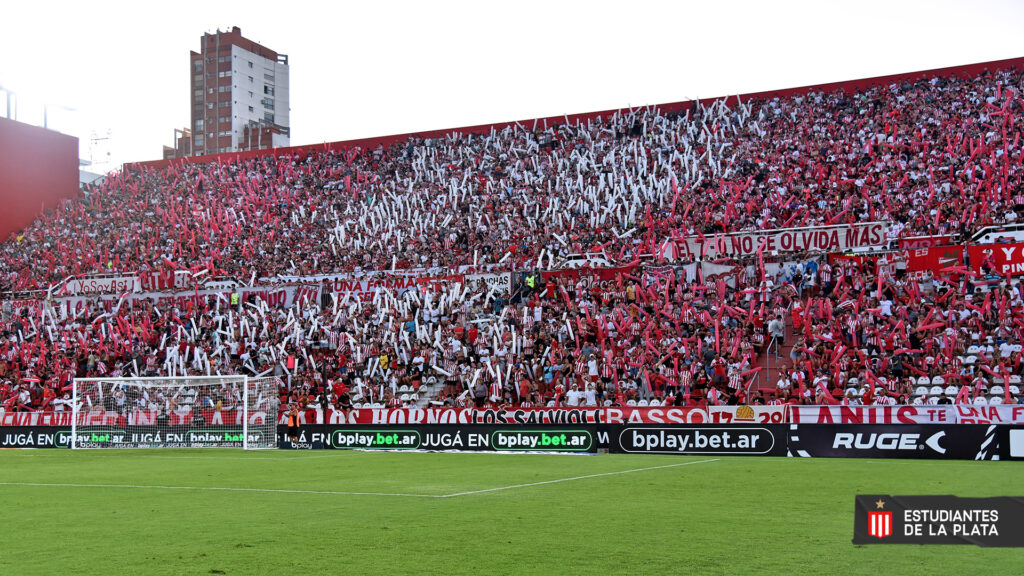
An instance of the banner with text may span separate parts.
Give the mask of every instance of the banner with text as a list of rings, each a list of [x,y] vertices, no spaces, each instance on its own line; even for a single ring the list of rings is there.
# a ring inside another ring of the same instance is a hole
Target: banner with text
[[[790,425],[787,443],[790,457],[886,458],[999,460],[999,440],[996,425],[944,425],[922,424],[887,425],[802,424]]]
[[[704,408],[690,407],[611,407],[486,409],[461,408],[415,409],[353,409],[347,413],[340,410],[328,410],[327,424],[361,424],[366,425],[407,424],[488,424],[511,425],[557,424],[678,423],[751,424],[785,423],[786,406],[713,406]],[[299,414],[302,424],[324,424],[323,412],[318,408],[310,408]],[[286,417],[282,414],[278,420],[279,425],[285,423]]]
[[[808,251],[827,252],[842,252],[858,248],[881,247],[887,243],[888,222],[870,222],[858,224],[781,229],[691,236],[674,240],[674,250],[665,250],[667,258],[686,259],[702,258],[706,259],[751,256],[763,249],[764,253]]]
[[[294,448],[327,448],[349,450],[400,450],[530,452],[597,452],[599,443],[597,427],[591,425],[569,426],[540,426],[524,428],[511,428],[503,426],[471,426],[409,424],[398,426],[366,427],[300,425],[297,438],[284,447]],[[279,440],[285,441],[286,428],[279,427]],[[607,446],[607,437],[600,444]]]
[[[935,276],[944,275],[943,269],[963,266],[963,246],[944,246],[942,247],[930,247],[910,249],[905,252],[906,268],[907,272],[916,275],[926,271],[931,271]]]
[[[786,456],[786,428],[782,425],[770,425],[758,426],[742,425],[719,427],[705,425],[701,426],[612,425],[609,429],[609,451],[615,453],[670,454],[687,455],[737,455]]]
[[[587,291],[591,290],[595,285],[605,291],[617,289],[621,286],[625,286],[628,280],[625,276],[635,274],[636,265],[613,268],[589,268],[567,269],[542,272],[541,276],[547,284],[547,295],[551,297],[559,295],[557,281],[562,279],[575,285],[582,282],[582,288]]]
[[[925,249],[930,247],[947,246],[953,243],[953,237],[950,235],[936,235],[933,236],[902,237],[898,239],[898,248],[901,250]]]
[[[1005,424],[1024,423],[1024,406],[1018,405],[941,405],[849,406],[829,405],[791,406],[789,412],[789,421],[793,423],[816,424]]]
[[[122,294],[126,292],[140,292],[142,288],[142,282],[138,276],[113,276],[111,277],[79,278],[71,278],[55,293],[60,296],[67,295],[112,294]]]
[[[1024,243],[1001,243],[999,244],[971,245],[968,249],[971,269],[981,275],[994,274],[1000,276],[1015,276],[1024,274]]]

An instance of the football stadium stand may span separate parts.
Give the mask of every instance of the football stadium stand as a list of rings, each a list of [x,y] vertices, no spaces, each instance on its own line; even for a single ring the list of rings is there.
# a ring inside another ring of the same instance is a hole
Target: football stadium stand
[[[736,97],[251,153],[128,165],[85,196],[65,201],[7,239],[0,248],[0,290],[4,290],[0,374],[0,411],[69,411],[71,378],[226,374],[281,376],[281,405],[398,406],[690,405],[760,403],[1017,403],[1022,374],[1024,244],[1018,223],[1024,216],[1021,59]],[[173,394],[136,399],[150,409],[174,408]],[[226,391],[220,405],[238,401]]]

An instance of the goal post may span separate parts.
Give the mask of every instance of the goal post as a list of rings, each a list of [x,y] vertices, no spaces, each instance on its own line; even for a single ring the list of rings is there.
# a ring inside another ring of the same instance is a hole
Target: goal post
[[[278,392],[282,381],[276,377],[250,377],[242,375],[214,376],[135,378],[77,378],[73,380],[71,431],[71,448],[186,448],[225,447],[249,449],[273,448],[277,446],[276,435]]]

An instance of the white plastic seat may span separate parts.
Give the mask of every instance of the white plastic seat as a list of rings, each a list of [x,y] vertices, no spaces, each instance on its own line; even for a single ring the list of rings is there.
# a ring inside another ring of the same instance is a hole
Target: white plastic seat
[[[963,358],[963,363],[967,365],[972,365],[976,363],[977,361],[977,356],[973,355],[970,355]]]
[[[932,384],[935,385],[944,386],[946,382],[944,377],[940,376],[936,376],[932,378]]]
[[[926,387],[930,385],[930,379],[926,376],[921,376],[916,380],[916,384],[919,386],[924,386]]]
[[[1009,375],[1008,383],[1011,385],[1020,385],[1022,380],[1020,375],[1011,375],[1010,377]]]
[[[987,398],[983,396],[979,396],[974,399],[973,404],[978,405],[987,405],[988,403]]]
[[[626,402],[627,406],[633,407],[637,406],[637,402],[635,400],[631,399]]]
[[[410,398],[408,393],[404,393],[400,395],[400,400],[403,402],[407,402]]]
[[[944,392],[947,395],[955,395],[959,392],[958,388],[954,385],[950,385],[945,387]]]
[[[991,396],[987,402],[991,405],[998,405],[1003,403],[1003,397],[1001,396]]]
[[[921,396],[925,396],[929,394],[929,390],[927,386],[925,385],[921,385],[923,386],[918,386],[915,390],[915,395]]]
[[[939,398],[934,396],[930,396],[927,400],[926,404],[931,405],[937,405],[939,400]]]
[[[936,385],[931,387],[928,393],[934,396],[941,395],[944,391],[943,387],[939,385]]]
[[[991,387],[989,391],[991,395],[1003,395],[1005,391],[1003,387],[1004,386],[996,385],[992,387]]]
[[[546,406],[549,407],[554,407],[555,405],[555,401],[552,400],[548,402]]]
[[[636,402],[636,407],[646,407],[649,405],[647,400],[643,399],[640,400]]]
[[[967,354],[972,355],[976,355],[980,353],[980,347],[976,345],[971,345],[967,350]]]
[[[400,394],[403,393],[408,393],[410,390],[408,385],[404,385],[399,386],[398,391]]]
[[[653,399],[649,402],[648,406],[653,407],[659,407],[661,406],[661,402],[657,399]]]
[[[1020,394],[1020,390],[1019,386],[1010,384],[1009,389],[1010,394],[1015,396]]]
[[[913,399],[912,404],[915,405],[921,405],[925,404],[925,397],[923,396],[918,396]]]
[[[860,382],[859,378],[854,377],[848,379],[848,385],[851,386],[859,386]]]

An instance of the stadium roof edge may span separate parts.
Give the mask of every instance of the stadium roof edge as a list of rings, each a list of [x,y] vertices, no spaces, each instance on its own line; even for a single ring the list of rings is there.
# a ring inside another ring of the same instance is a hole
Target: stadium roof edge
[[[125,163],[123,169],[142,168],[158,169],[177,164],[243,160],[254,157],[303,154],[319,150],[343,150],[359,147],[365,149],[381,144],[386,146],[412,137],[427,138],[443,137],[452,133],[486,133],[492,129],[501,130],[508,126],[533,124],[534,118],[524,120],[510,121],[464,127],[458,127],[307,145],[171,159]],[[986,70],[1016,67],[1024,67],[1024,56],[1006,59],[887,75],[804,86],[770,90],[745,94],[704,98],[699,101],[712,102],[725,99],[726,104],[735,103],[737,97],[745,101],[795,95],[813,91],[842,89],[857,90],[901,80],[916,80],[923,77],[977,74]],[[546,121],[553,124],[571,123],[607,116],[628,108],[615,109],[537,118],[537,122]],[[631,109],[654,107],[666,112],[690,109],[696,101],[689,100],[669,103],[638,106]]]

